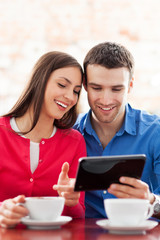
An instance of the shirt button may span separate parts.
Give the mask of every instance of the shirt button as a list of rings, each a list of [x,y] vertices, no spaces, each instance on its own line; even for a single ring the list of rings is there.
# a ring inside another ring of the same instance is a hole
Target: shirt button
[[[107,193],[106,189],[104,192],[103,190],[103,194],[107,194]]]
[[[45,141],[40,142],[43,144],[45,144]]]
[[[33,182],[33,178],[30,178],[30,182]]]

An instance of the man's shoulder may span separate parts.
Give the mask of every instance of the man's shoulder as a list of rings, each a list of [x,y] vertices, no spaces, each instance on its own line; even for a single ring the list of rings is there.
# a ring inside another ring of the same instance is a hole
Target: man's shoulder
[[[152,113],[149,112],[145,110],[137,109],[129,107],[129,112],[128,110],[129,116],[134,117],[135,117],[136,121],[142,122],[146,124],[150,124],[149,125],[155,122],[155,123],[160,124],[160,116],[156,114]]]
[[[78,116],[76,121],[73,127],[73,128],[78,130],[78,131],[82,132],[86,121],[87,117],[89,113],[80,113]]]
[[[129,132],[131,134],[139,134],[141,135],[145,133],[148,134],[160,134],[160,116],[148,112],[144,110],[133,108],[129,105],[127,106],[126,107],[125,127],[125,130]]]
[[[79,123],[84,122],[88,115],[88,113],[80,113],[77,118],[76,123],[77,124],[81,124]]]
[[[151,135],[157,134],[160,135],[160,116],[157,115],[144,110],[135,110],[135,120],[136,128],[140,130],[139,131],[141,134],[148,133]]]
[[[147,125],[154,124],[152,123],[159,124],[160,124],[160,116],[155,114],[151,113],[148,112],[143,110],[139,110],[138,112],[139,120],[146,124]]]

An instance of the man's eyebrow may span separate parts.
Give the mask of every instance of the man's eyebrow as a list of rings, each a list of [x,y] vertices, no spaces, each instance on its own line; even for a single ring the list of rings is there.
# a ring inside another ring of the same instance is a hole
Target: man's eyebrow
[[[62,76],[58,77],[61,78],[65,80],[70,84],[72,84],[72,83],[68,78],[64,77],[60,77]],[[81,87],[79,88],[83,87],[80,85],[76,85],[76,87]]]
[[[125,86],[122,84],[118,85],[113,85],[113,87],[119,88],[123,88]]]
[[[120,85],[112,85],[112,87],[121,88],[125,87],[124,86],[123,84],[118,84]],[[98,84],[90,82],[89,84],[88,82],[88,85],[93,86],[103,86],[100,84]]]
[[[90,82],[90,83],[87,84],[89,85],[100,86],[102,85],[98,84]]]

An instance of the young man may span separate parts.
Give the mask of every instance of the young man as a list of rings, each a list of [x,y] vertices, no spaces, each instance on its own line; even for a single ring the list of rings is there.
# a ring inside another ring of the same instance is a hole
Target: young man
[[[121,198],[141,198],[148,199],[155,209],[155,215],[160,211],[159,197],[152,193],[160,194],[160,118],[155,115],[150,115],[144,111],[133,109],[127,102],[127,97],[133,87],[134,77],[134,60],[132,54],[123,46],[115,43],[105,42],[94,47],[89,51],[84,60],[84,70],[85,74],[84,83],[84,87],[87,92],[89,105],[91,109],[87,114],[81,114],[78,119],[74,127],[82,133],[85,139],[87,147],[87,152],[88,156],[105,156],[112,155],[135,154],[146,154],[147,158],[145,166],[141,180],[125,177],[120,178],[120,182],[128,184],[134,187],[118,184],[112,184],[109,188],[104,191],[90,191],[86,192],[85,200],[86,206],[86,217],[106,217],[104,209],[104,199],[116,197]]]

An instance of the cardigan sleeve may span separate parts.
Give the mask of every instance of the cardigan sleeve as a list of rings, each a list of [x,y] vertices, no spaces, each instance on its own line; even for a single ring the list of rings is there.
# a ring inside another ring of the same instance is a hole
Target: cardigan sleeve
[[[85,206],[84,202],[85,198],[85,192],[80,192],[80,195],[79,202],[76,206],[72,207],[65,206],[62,214],[68,216],[68,215],[74,218],[85,218]],[[79,139],[79,141],[77,149],[75,156],[74,161],[72,161],[72,163],[70,167],[70,175],[71,179],[73,176],[75,179],[78,166],[78,159],[87,155],[86,150],[86,146],[85,141],[83,137],[80,133],[78,133]]]
[[[73,207],[65,206],[62,214],[64,216],[71,216],[73,218],[85,218],[85,211],[84,200],[84,196],[85,196],[84,192],[81,192],[79,202],[76,206]]]

